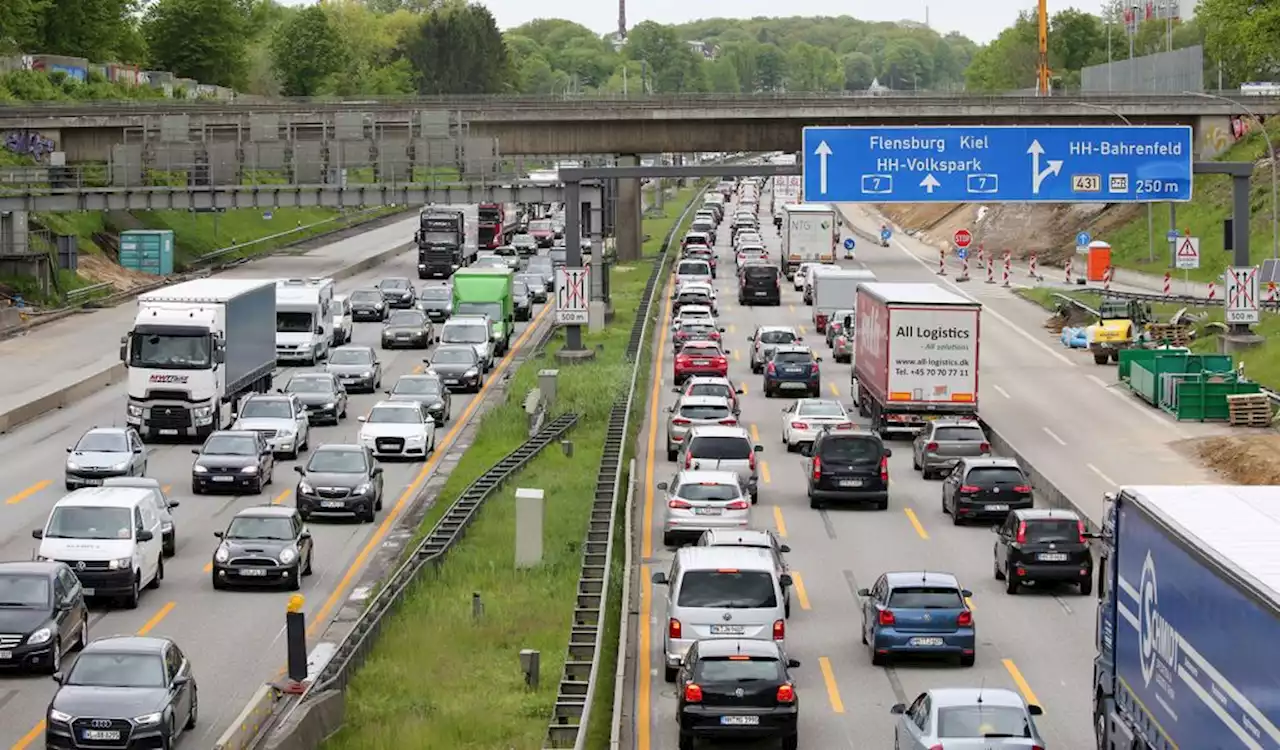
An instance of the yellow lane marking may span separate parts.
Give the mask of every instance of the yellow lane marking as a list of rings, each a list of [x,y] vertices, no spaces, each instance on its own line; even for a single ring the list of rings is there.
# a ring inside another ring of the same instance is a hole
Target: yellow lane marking
[[[42,480],[10,497],[6,501],[6,505],[14,505],[19,503],[48,487],[52,482],[49,480]]]
[[[760,461],[760,478],[765,484],[771,483],[771,477],[767,462]]]
[[[819,657],[819,664],[833,713],[843,714],[845,710],[830,662],[827,657]]]
[[[829,382],[828,385],[831,392],[834,396],[838,397],[840,396],[840,392],[837,386],[834,382]]]
[[[788,309],[790,313],[795,313],[795,308],[794,304],[788,304]]]
[[[283,503],[290,495],[293,490],[286,488],[273,498],[272,503],[274,505],[278,505]]]
[[[145,636],[159,624],[176,606],[176,602],[169,601],[139,629],[136,634],[139,636]]]
[[[921,539],[928,540],[929,536],[913,509],[909,508],[904,508],[904,512],[918,535]]]
[[[749,394],[747,383],[744,382],[740,384],[740,387],[744,396]]]
[[[810,610],[811,608],[809,599],[802,578],[799,573],[793,570],[791,573],[796,595],[800,605],[803,610]]]
[[[649,399],[649,432],[645,463],[645,487],[642,529],[642,539],[641,558],[653,557],[653,529],[651,523],[654,505],[654,478],[655,458],[659,420],[658,415],[660,400],[660,391],[663,381],[663,362],[667,347],[659,345],[653,359],[652,383]],[[670,326],[671,310],[670,305],[664,305],[659,331],[667,331]],[[670,276],[664,296],[669,298],[674,282],[674,276]]]
[[[727,328],[727,332],[731,334],[735,333],[736,331],[736,326],[732,324],[730,324]]]
[[[741,361],[740,351],[735,349],[732,353],[734,361]]]
[[[755,444],[760,442],[759,432],[756,424],[752,423],[749,428],[752,439]]]
[[[166,495],[170,493],[172,489],[172,485],[164,485],[163,487],[162,485],[162,490]]]
[[[1027,703],[1041,706],[1036,695],[1012,659],[1005,658],[1001,661],[1008,672]]]
[[[203,573],[211,573],[213,568],[213,564],[211,560],[210,562],[206,563],[203,569]]]
[[[975,610],[973,601],[971,597],[966,597],[965,600],[966,604],[970,610]]]
[[[777,532],[780,536],[785,538],[787,535],[787,530],[781,506],[773,506],[773,512],[775,524]]]
[[[798,325],[798,330],[801,335],[806,335],[807,331],[806,326],[802,325]]]
[[[641,600],[640,605],[640,628],[638,649],[640,657],[640,666],[637,672],[639,698],[636,702],[636,737],[638,750],[650,750],[650,710],[651,671],[649,667],[652,659],[650,652],[651,644],[651,628],[652,588],[650,566],[640,565]],[[646,529],[648,524],[646,517]]]

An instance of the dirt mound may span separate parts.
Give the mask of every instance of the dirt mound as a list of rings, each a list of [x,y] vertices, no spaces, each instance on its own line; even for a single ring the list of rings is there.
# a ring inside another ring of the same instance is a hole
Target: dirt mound
[[[1209,467],[1215,470],[1232,482],[1244,485],[1280,485],[1280,434],[1268,432],[1242,436],[1214,436],[1195,440],[1191,447]]]
[[[78,274],[94,283],[110,282],[119,291],[125,291],[135,287],[155,282],[158,278],[152,275],[124,268],[101,256],[84,254],[78,258]]]

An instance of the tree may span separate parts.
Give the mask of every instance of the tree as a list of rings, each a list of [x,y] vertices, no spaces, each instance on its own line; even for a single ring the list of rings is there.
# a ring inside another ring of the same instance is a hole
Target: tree
[[[112,61],[129,53],[136,59],[138,52],[135,33],[135,14],[138,8],[136,0],[46,0],[37,4],[18,0],[17,7],[20,13],[23,5],[39,13],[39,30],[34,42],[38,52],[87,58],[92,61]],[[0,5],[7,5],[15,0],[0,0]]]
[[[313,96],[319,94],[327,79],[343,69],[347,61],[347,49],[322,6],[310,6],[302,10],[278,27],[271,42],[271,56],[284,93],[290,96]]]
[[[0,52],[19,52],[35,48],[40,38],[43,16],[52,0],[4,0],[0,5]]]
[[[897,90],[915,90],[928,89],[933,82],[934,64],[933,56],[926,50],[921,42],[913,38],[894,38],[886,45],[881,70],[882,74],[881,83]]]
[[[328,26],[343,49],[339,60],[342,64],[320,82],[320,93],[339,96],[408,94],[415,90],[412,65],[397,52],[401,39],[419,20],[410,10],[399,10],[392,13],[376,14],[359,0],[330,0],[320,6],[328,19]]]
[[[741,84],[736,67],[731,61],[721,58],[710,61],[706,66],[706,74],[707,86],[710,91],[721,93],[739,93],[741,89]]]
[[[484,6],[472,5],[448,5],[424,15],[418,25],[408,32],[403,43],[403,52],[410,61],[417,77],[417,89],[420,94],[432,95],[501,93],[511,89],[513,74],[507,48],[491,13]]]
[[[1005,28],[994,41],[976,53],[965,74],[966,83],[969,90],[977,92],[1001,92],[1034,87],[1036,65],[1038,57],[1038,33],[1036,21],[1027,13],[1022,13],[1013,26]]]
[[[801,42],[792,47],[786,58],[787,77],[786,90],[796,92],[813,92],[837,90],[843,87],[844,79],[843,69],[835,55],[830,49],[816,46]]]
[[[202,83],[232,87],[242,86],[246,79],[248,36],[246,8],[239,0],[159,0],[147,11],[142,29],[150,52],[150,63],[158,69],[172,71],[175,75],[194,79]]]
[[[1099,16],[1069,8],[1055,14],[1050,21],[1049,38],[1051,65],[1056,72],[1078,71],[1087,66],[1104,60],[1106,49],[1106,30]]]
[[[844,88],[848,91],[863,91],[868,89],[876,77],[874,62],[868,54],[854,51],[846,54],[842,60],[842,69],[844,77]]]
[[[649,20],[637,25],[629,32],[624,52],[629,59],[644,63],[648,66],[654,91],[664,93],[698,91],[702,88],[701,60],[684,40],[680,39],[672,27],[660,25]]]

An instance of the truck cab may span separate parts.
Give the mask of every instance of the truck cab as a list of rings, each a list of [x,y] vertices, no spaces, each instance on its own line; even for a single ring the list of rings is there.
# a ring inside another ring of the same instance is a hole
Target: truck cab
[[[334,283],[332,279],[315,278],[311,279],[283,279],[276,283],[276,353],[278,362],[297,362],[310,367],[327,357],[333,340],[333,295]]]
[[[463,251],[466,239],[466,228],[465,215],[460,209],[442,208],[424,208],[420,214],[420,225],[415,235],[415,242],[418,248],[418,279],[437,278],[447,278],[463,265]]]

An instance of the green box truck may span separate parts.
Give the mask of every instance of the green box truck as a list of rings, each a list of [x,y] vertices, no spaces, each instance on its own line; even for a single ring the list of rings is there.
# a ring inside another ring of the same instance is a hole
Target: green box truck
[[[455,272],[452,280],[453,298],[453,315],[488,315],[491,322],[491,335],[496,355],[503,356],[509,351],[514,325],[513,282],[514,272],[508,269],[486,268],[462,268]]]

